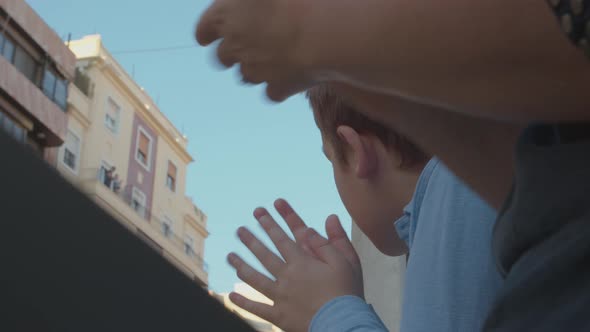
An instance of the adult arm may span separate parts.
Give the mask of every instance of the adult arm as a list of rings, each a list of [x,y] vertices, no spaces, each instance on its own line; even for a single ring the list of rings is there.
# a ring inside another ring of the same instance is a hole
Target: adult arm
[[[339,81],[387,95],[396,96],[474,116],[521,122],[537,120],[561,121],[590,119],[590,100],[587,96],[587,88],[590,84],[590,65],[563,33],[548,3],[542,0],[422,0],[418,1],[402,0],[216,0],[202,17],[197,28],[197,39],[203,46],[221,38],[216,55],[228,68],[237,63],[244,80],[253,83],[267,83],[267,93],[271,99],[279,101],[321,82]],[[563,18],[565,28],[569,30],[572,16]]]
[[[499,208],[503,203],[511,187],[513,176],[513,153],[516,140],[521,128],[517,125],[473,117],[446,110],[412,102],[399,98],[365,91],[348,85],[334,84],[334,88],[358,109],[373,118],[384,123],[410,139],[425,150],[437,156],[458,176],[462,179],[495,208]]]
[[[402,97],[469,115],[519,122],[538,120],[551,121],[590,120],[590,100],[586,91],[590,83],[590,64],[581,52],[575,48],[560,29],[559,24],[546,1],[534,0],[513,1],[509,0],[459,0],[441,1],[369,0],[360,2],[355,0],[314,1],[314,7],[304,19],[301,43],[302,54],[308,56],[306,66],[312,68],[311,72],[322,72],[321,77],[347,83],[383,94]]]

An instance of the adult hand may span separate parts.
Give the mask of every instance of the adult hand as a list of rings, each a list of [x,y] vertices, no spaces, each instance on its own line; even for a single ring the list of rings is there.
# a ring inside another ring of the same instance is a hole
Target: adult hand
[[[196,30],[196,39],[201,45],[206,46],[221,38],[221,42],[217,48],[217,57],[222,64],[228,68],[238,63],[244,82],[257,84],[267,82],[267,94],[271,100],[282,101],[291,95],[304,90],[312,84],[313,80],[304,67],[303,62],[305,50],[300,48],[298,44],[303,16],[311,1],[307,0],[290,1],[286,0],[216,0],[201,17]]]

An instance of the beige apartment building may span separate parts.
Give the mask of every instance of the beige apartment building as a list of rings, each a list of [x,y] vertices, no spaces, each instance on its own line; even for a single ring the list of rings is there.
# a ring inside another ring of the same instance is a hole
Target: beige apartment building
[[[34,11],[24,0],[0,0],[0,129],[14,138],[16,144],[23,144],[54,166],[57,160],[54,147],[59,146],[64,142],[66,135],[67,86],[74,76],[76,60],[74,54],[67,48],[59,37]]]
[[[58,168],[61,173],[150,245],[203,287],[208,283],[207,267],[203,260],[205,240],[208,236],[206,216],[185,193],[187,166],[194,160],[187,151],[188,141],[160,110],[146,92],[138,85],[105,48],[99,35],[92,35],[70,42],[69,46],[77,59],[74,83],[70,85],[67,114],[68,121],[64,136],[65,141],[58,151]]]

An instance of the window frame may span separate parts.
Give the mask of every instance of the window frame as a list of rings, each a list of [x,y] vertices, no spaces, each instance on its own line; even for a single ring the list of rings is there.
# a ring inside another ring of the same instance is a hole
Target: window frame
[[[139,164],[149,172],[151,172],[151,168],[153,148],[153,138],[142,125],[138,125],[137,130],[135,146],[134,155],[135,160]],[[145,165],[138,156],[140,149],[139,150],[140,139],[142,132],[148,140],[148,150],[146,158],[146,162]]]
[[[80,135],[74,131],[70,129],[69,128],[67,134],[70,134],[77,139],[77,149],[76,153],[72,153],[75,157],[75,166],[76,167],[72,168],[65,162],[66,150],[68,150],[67,146],[64,142],[63,146],[60,160],[63,165],[70,171],[77,175],[79,174],[80,164],[81,151],[82,139]]]
[[[25,127],[24,127],[4,110],[5,109],[0,108],[0,130],[1,130],[19,143],[26,144],[27,140],[27,131]],[[17,128],[20,133],[20,137],[16,137],[16,132]]]
[[[67,100],[69,93],[68,89],[69,81],[63,78],[47,63],[43,67],[42,75],[41,80],[39,85],[39,89],[50,99],[63,110],[67,110]],[[64,93],[63,100],[57,96],[58,88],[57,90],[58,84],[62,84]],[[49,76],[49,74],[52,79],[49,84],[46,83]]]
[[[109,161],[101,160],[101,163],[99,168],[98,179],[101,183],[103,185],[106,187],[105,181],[106,171],[111,168],[112,168],[113,163]],[[104,172],[102,171],[104,168]]]
[[[162,218],[162,234],[167,238],[171,238],[174,234],[173,225],[174,227],[174,221],[166,215],[165,214]],[[166,226],[167,226],[168,232],[166,232]]]
[[[12,63],[17,70],[30,81],[34,83],[37,77],[37,74],[41,66],[32,55],[28,53],[26,49],[18,45],[14,49],[13,59]],[[28,73],[25,72],[25,68],[21,68],[20,64],[24,64],[20,62],[20,60],[18,64],[17,62],[18,59],[23,59],[33,65],[31,76],[28,76]]]
[[[185,234],[183,243],[184,242],[185,249],[184,251],[186,255],[192,256],[196,254],[195,250],[194,249],[195,241],[193,237],[189,234]],[[190,252],[189,250],[190,248]]]
[[[107,129],[114,135],[116,135],[119,133],[120,121],[120,116],[122,109],[120,105],[115,101],[115,99],[109,96],[106,100],[105,107],[105,111],[104,124]],[[107,121],[108,118],[112,118],[110,114],[110,110],[111,110],[110,106],[111,104],[115,106],[116,106],[116,114],[114,119],[113,117],[114,125],[111,125],[109,121]]]
[[[168,160],[167,169],[166,167],[165,185],[171,192],[176,193],[177,186],[178,172],[178,166],[172,160]],[[173,178],[172,187],[169,186],[169,182],[168,179],[172,177],[169,176],[169,167],[171,163],[175,168],[176,172],[176,176],[177,177]]]
[[[145,219],[147,215],[146,213],[147,211],[147,196],[142,190],[135,186],[133,186],[131,194],[131,206],[135,212],[143,218]],[[141,208],[141,212],[139,211],[133,206],[136,200],[135,197],[139,198],[137,201],[142,208]]]
[[[4,57],[6,60],[12,64],[14,59],[14,57],[16,50],[17,45],[16,44],[12,39],[5,34],[2,36],[4,37],[4,41],[2,45],[2,49],[0,49],[0,55]],[[10,44],[12,48],[12,53],[10,58],[9,58],[6,56],[4,48],[5,48],[7,42],[10,43]]]
[[[67,109],[68,89],[68,84],[67,80],[62,79],[58,77],[57,77],[55,82],[53,98],[53,101],[59,106],[63,109]],[[58,85],[61,85],[59,84],[63,85],[63,93],[64,91],[63,100],[59,99],[58,97]]]
[[[43,76],[41,82],[41,89],[46,96],[50,97],[54,95],[55,91],[56,82],[58,78],[56,74],[48,68],[47,67],[44,69]],[[48,76],[49,73],[53,79],[51,84],[51,91],[46,91],[46,80]]]

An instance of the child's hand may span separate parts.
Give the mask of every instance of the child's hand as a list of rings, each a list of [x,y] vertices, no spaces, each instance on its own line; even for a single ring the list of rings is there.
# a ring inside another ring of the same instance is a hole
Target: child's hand
[[[311,85],[311,81],[302,67],[301,52],[298,44],[303,10],[312,2],[308,0],[286,1],[262,0],[216,0],[202,16],[197,26],[196,39],[201,45],[205,46],[219,39],[222,40],[217,49],[217,57],[224,66],[229,67],[239,63],[241,73],[245,82],[257,84],[264,82],[268,83],[267,92],[270,99],[277,101],[282,101],[291,95],[304,90]]]
[[[275,302],[272,306],[252,301],[236,293],[230,294],[230,299],[238,306],[288,331],[306,331],[314,315],[325,303],[339,296],[350,295],[363,296],[362,273],[358,257],[336,217],[327,218],[326,226],[330,241],[324,238],[312,229],[308,229],[303,222],[284,201],[278,201],[275,205],[293,232],[299,237],[298,242],[304,241],[309,248],[305,251],[300,244],[293,242],[264,209],[257,209],[254,214],[279,251],[283,259],[272,252],[246,228],[242,228],[237,232],[241,240],[276,279],[272,280],[254,269],[233,253],[228,256],[229,263],[236,269],[239,278]],[[305,229],[303,241],[301,229]]]
[[[329,242],[344,255],[345,258],[357,269],[359,273],[362,273],[360,260],[345,231],[336,215],[332,215],[327,218],[325,227]],[[305,223],[294,210],[286,200],[282,199],[275,200],[274,206],[286,223],[294,237],[297,244],[307,253],[317,258],[319,258],[309,245],[308,237],[306,236],[308,228]]]

